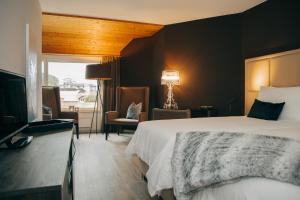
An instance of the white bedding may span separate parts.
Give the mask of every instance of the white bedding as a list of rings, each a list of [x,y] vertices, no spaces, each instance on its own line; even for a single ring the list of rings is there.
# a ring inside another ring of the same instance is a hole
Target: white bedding
[[[148,180],[148,189],[151,196],[159,194],[161,190],[173,188],[171,164],[171,159],[176,136],[176,133],[182,131],[229,131],[268,135],[288,137],[300,140],[300,122],[294,121],[269,121],[243,117],[218,117],[216,118],[197,118],[189,119],[167,120],[151,121],[140,123],[132,139],[127,148],[127,153],[131,155],[135,154],[149,165],[149,170],[146,175]],[[300,200],[300,187],[291,184],[260,178],[247,178],[235,183],[229,184],[215,188],[208,188],[198,193],[194,199],[201,200],[268,200],[277,200],[283,199],[296,200]]]

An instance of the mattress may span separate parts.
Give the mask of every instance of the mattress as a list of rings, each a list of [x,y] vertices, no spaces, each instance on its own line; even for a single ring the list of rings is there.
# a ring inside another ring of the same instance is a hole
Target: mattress
[[[163,120],[143,122],[139,124],[135,133],[126,150],[128,155],[136,155],[148,165],[149,169],[146,175],[148,180],[148,189],[151,196],[158,195],[164,190],[173,188],[171,164],[171,160],[177,132],[198,131],[227,131],[242,132],[252,134],[261,134],[293,138],[300,140],[300,122],[294,121],[268,121],[245,117],[216,117],[214,118],[200,118],[169,120]],[[300,187],[290,184],[267,179],[253,177],[255,178],[245,178],[238,182],[218,187],[208,188],[197,193],[194,199],[209,200],[245,200],[249,199],[253,200],[284,199],[288,199],[293,200],[300,199]]]

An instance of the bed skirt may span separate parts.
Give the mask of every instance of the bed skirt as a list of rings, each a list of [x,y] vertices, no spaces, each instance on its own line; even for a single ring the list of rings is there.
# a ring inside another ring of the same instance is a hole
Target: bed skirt
[[[135,156],[135,158],[133,160],[138,167],[145,181],[147,180],[146,178],[146,174],[149,168],[149,167],[144,161],[139,158],[140,157]],[[173,189],[166,189],[161,192],[161,196],[160,197],[164,200],[176,200],[175,195],[174,197]]]

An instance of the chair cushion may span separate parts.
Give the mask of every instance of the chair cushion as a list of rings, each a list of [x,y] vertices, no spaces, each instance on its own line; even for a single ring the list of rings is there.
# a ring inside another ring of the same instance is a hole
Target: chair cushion
[[[139,121],[140,120],[134,119],[121,118],[117,118],[115,119],[114,119],[110,121],[109,120],[109,124],[124,125],[137,125]]]

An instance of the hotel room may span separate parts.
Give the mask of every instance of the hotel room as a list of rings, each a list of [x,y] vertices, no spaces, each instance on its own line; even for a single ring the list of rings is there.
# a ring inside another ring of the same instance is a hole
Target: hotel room
[[[300,200],[300,1],[292,0],[190,0],[182,1],[110,0],[0,0],[0,200],[9,200],[217,200]]]

